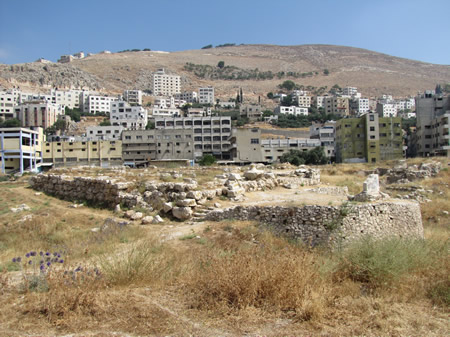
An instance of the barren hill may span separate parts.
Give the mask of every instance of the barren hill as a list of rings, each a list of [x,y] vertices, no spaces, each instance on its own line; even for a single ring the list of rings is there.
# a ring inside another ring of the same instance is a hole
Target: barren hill
[[[330,88],[336,84],[342,86],[355,86],[366,96],[373,96],[388,93],[398,96],[414,95],[419,91],[434,88],[437,83],[450,83],[450,66],[432,64],[395,57],[363,49],[342,46],[320,45],[282,46],[268,45],[241,45],[237,46],[173,52],[143,51],[93,55],[80,60],[76,60],[69,65],[35,63],[11,66],[0,65],[0,84],[7,86],[24,82],[33,85],[79,86],[84,85],[119,92],[126,88],[150,89],[150,74],[160,67],[182,76],[183,90],[193,90],[205,85],[213,85],[216,89],[216,95],[223,98],[234,97],[238,88],[242,87],[247,98],[256,99],[259,95],[263,97],[270,91],[275,91],[278,84],[287,79],[292,80],[298,84],[317,88],[326,86]],[[233,79],[215,78],[207,74],[201,78],[192,70],[185,69],[187,63],[206,66],[215,69],[219,61],[224,61],[225,65],[233,68],[235,72]],[[237,79],[236,72],[246,73],[271,72],[273,76],[263,79]],[[329,69],[329,76],[323,73],[324,69]],[[298,76],[288,76],[289,72]]]

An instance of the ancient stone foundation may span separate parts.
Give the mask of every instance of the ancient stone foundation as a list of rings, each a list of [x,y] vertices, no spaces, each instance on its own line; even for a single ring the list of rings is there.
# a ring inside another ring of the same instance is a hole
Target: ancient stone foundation
[[[255,206],[243,207],[239,206],[222,210],[218,210],[211,212],[205,217],[209,220],[219,221],[225,219],[248,220],[255,220],[268,226],[277,233],[301,240],[314,246],[320,244],[330,245],[345,244],[369,235],[377,239],[393,236],[400,237],[406,237],[423,238],[423,230],[419,203],[396,201],[365,204],[347,204],[340,207],[328,206],[283,207],[279,206],[259,207]]]

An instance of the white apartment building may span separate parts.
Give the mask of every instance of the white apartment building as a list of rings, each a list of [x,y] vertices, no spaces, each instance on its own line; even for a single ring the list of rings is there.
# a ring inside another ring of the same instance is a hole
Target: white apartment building
[[[83,91],[84,90],[75,90],[71,89],[66,91],[62,90],[52,90],[52,97],[53,95],[52,101],[57,104],[61,105],[63,108],[67,107],[71,109],[80,109],[81,107],[81,95]]]
[[[176,75],[172,75],[166,74],[164,69],[160,69],[152,74],[152,91],[154,96],[172,96],[181,93],[181,81],[180,76]]]
[[[41,127],[45,129],[53,125],[56,121],[58,116],[63,114],[62,106],[44,101],[32,101],[20,105],[15,107],[15,113],[17,117],[21,122],[21,127]]]
[[[358,95],[359,94],[356,87],[346,87],[342,89],[342,95],[345,96],[353,97]]]
[[[128,130],[143,130],[146,128],[148,121],[148,113],[146,109],[141,106],[133,106],[127,102],[123,101],[114,101],[116,102],[111,102],[110,119],[112,126],[121,126]]]
[[[8,119],[15,118],[15,105],[16,107],[17,103],[15,100],[15,95],[11,92],[6,91],[2,91],[1,93],[0,91],[0,118],[4,119],[4,120]]]
[[[416,118],[416,112],[407,112],[401,111],[403,112],[398,112],[397,115],[399,117],[406,119]]]
[[[396,106],[398,111],[403,110],[414,110],[415,108],[415,100],[410,98],[406,98],[408,99],[400,100],[396,100],[395,103]]]
[[[148,117],[174,117],[181,116],[181,110],[177,108],[173,107],[166,107],[154,106],[151,110],[151,116]]]
[[[186,91],[175,95],[175,99],[177,100],[184,101],[187,103],[194,103],[198,102],[198,96],[197,92],[193,91]]]
[[[320,146],[324,147],[325,154],[330,158],[335,157],[335,149],[336,127],[336,121],[328,121],[325,123],[313,123],[310,127],[310,139],[320,139]]]
[[[324,104],[325,96],[316,96],[316,104],[317,108],[323,108],[324,106]]]
[[[93,114],[98,113],[109,113],[111,109],[111,103],[118,100],[118,98],[116,97],[104,96],[93,95],[89,95],[88,100],[88,104],[87,111],[85,111]]]
[[[383,103],[378,102],[377,104],[377,108],[376,110],[380,118],[381,117],[397,117],[397,107],[395,103]]]
[[[360,116],[369,112],[370,110],[370,100],[367,98],[360,98],[360,97],[355,99],[356,107],[356,113]]]
[[[141,90],[125,90],[123,93],[123,100],[127,102],[132,105],[137,105],[142,106],[142,95],[143,95]]]
[[[213,105],[215,104],[214,97],[214,88],[211,86],[207,87],[205,87],[199,88],[199,92],[198,99],[200,104],[209,104]]]
[[[308,115],[308,108],[303,107],[291,106],[288,107],[284,106],[278,106],[274,111],[275,114],[283,114],[299,116],[300,115]]]

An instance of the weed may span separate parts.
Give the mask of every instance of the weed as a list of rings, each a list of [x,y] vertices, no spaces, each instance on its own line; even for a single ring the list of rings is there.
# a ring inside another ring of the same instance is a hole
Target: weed
[[[179,238],[179,240],[183,241],[186,240],[190,240],[196,238],[197,235],[194,233],[190,233],[192,234],[185,235]]]

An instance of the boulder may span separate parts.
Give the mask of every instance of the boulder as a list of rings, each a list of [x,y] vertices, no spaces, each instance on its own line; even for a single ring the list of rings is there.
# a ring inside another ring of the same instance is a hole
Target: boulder
[[[252,166],[249,170],[244,173],[244,177],[249,180],[255,180],[260,178],[264,175],[264,171],[260,170],[257,169],[256,166]]]
[[[203,193],[200,191],[191,191],[187,193],[187,198],[192,199],[199,200],[203,198]]]
[[[152,223],[155,224],[163,223],[165,221],[158,215],[157,214],[154,218]]]
[[[174,207],[172,210],[172,215],[176,218],[182,220],[186,220],[190,218],[192,216],[193,212],[191,208],[192,207]]]
[[[163,206],[163,210],[166,214],[167,213],[172,210],[173,207],[171,202],[166,202],[168,203],[164,203]]]
[[[153,216],[145,216],[144,218],[143,216],[141,223],[142,225],[151,224],[153,222],[154,218]]]
[[[133,220],[138,220],[143,218],[143,213],[141,212],[135,212],[135,213],[131,215],[130,219]]]

